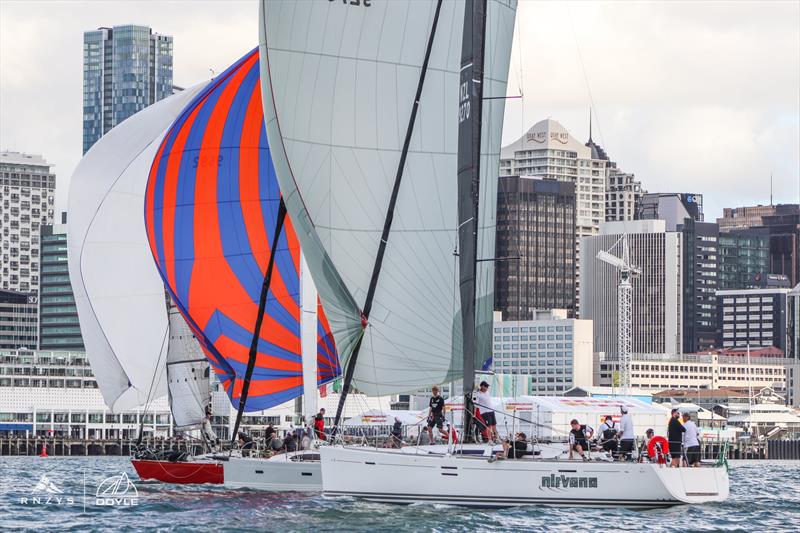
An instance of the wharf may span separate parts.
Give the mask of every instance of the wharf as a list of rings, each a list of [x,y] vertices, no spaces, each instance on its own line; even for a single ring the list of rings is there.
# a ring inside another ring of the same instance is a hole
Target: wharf
[[[137,441],[133,439],[113,439],[91,440],[62,437],[15,437],[0,437],[0,456],[36,456],[41,455],[43,444],[48,456],[129,456],[137,449]],[[144,438],[140,446],[156,451],[171,450],[181,450],[196,454],[203,453],[203,446],[197,442],[174,438],[160,439]]]

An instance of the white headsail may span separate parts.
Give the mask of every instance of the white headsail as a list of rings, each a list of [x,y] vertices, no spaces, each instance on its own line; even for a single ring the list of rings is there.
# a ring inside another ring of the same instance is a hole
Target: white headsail
[[[68,242],[69,270],[86,351],[106,404],[115,411],[133,408],[166,393],[164,368],[168,343],[168,324],[163,283],[154,265],[145,232],[143,212],[145,187],[152,162],[160,140],[178,115],[205,84],[200,84],[152,105],[128,119],[102,137],[82,159],[71,179],[68,206]]]
[[[456,271],[458,99],[464,3],[459,1],[377,0],[354,2],[263,0],[260,19],[262,86],[268,139],[281,189],[330,323],[344,368],[361,338],[360,354],[353,376],[353,386],[370,395],[408,391],[454,378],[461,370],[461,317]],[[480,257],[493,258],[498,158],[504,105],[501,98],[484,104],[482,181]],[[505,97],[516,1],[492,0],[488,6],[484,97]],[[367,328],[361,314],[369,289],[398,169],[403,168],[391,228],[380,266]],[[491,319],[493,268],[488,264],[478,272],[478,321]],[[410,120],[430,40],[431,46],[416,119]],[[409,127],[414,128],[402,168],[403,146]]]
[[[210,365],[194,335],[176,307],[172,305],[169,310],[169,344],[166,362],[167,376],[170,406],[176,428],[185,429],[200,427],[205,418],[206,408],[211,401],[210,380]]]

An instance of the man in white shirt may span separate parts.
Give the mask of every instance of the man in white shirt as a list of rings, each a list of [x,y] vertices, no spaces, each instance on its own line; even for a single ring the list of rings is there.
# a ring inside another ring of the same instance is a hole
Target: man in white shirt
[[[480,411],[480,415],[489,432],[489,440],[493,442],[499,442],[499,437],[496,426],[496,420],[493,407],[494,403],[492,398],[488,391],[489,385],[486,381],[482,381],[479,386],[479,390],[475,394],[474,400],[476,409]]]
[[[685,429],[682,439],[688,466],[693,467],[699,467],[701,454],[700,449],[699,434],[699,430],[696,424],[691,420],[691,416],[688,412],[683,414],[683,425]]]
[[[619,422],[619,430],[617,435],[620,441],[620,455],[626,460],[630,460],[635,444],[635,437],[633,423],[631,415],[628,412],[628,408],[624,405],[620,407],[621,415],[622,415]]]

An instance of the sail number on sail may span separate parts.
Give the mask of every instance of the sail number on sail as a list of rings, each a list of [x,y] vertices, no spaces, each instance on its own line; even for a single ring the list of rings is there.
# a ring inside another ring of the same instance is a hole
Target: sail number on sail
[[[342,0],[342,4],[357,6],[362,5],[365,7],[371,7],[372,0]],[[329,0],[329,2],[332,2],[336,0],[334,0]]]
[[[461,123],[465,120],[469,118],[470,114],[470,98],[469,94],[468,81],[464,81],[466,82],[461,83],[459,91],[459,123]]]

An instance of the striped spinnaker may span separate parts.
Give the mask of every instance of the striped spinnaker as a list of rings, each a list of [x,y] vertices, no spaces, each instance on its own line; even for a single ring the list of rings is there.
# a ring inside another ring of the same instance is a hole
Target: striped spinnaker
[[[261,99],[257,49],[250,52],[214,80],[181,114],[161,143],[151,169],[145,200],[145,222],[151,251],[170,294],[197,337],[232,402],[238,408],[259,302],[260,292],[269,260],[280,196],[266,136]],[[261,410],[287,401],[303,394],[300,331],[299,272],[300,248],[291,222],[287,217],[275,254],[275,264],[258,343],[256,363],[245,410]],[[334,341],[322,309],[318,306],[317,380],[320,385],[334,379],[340,372]]]

